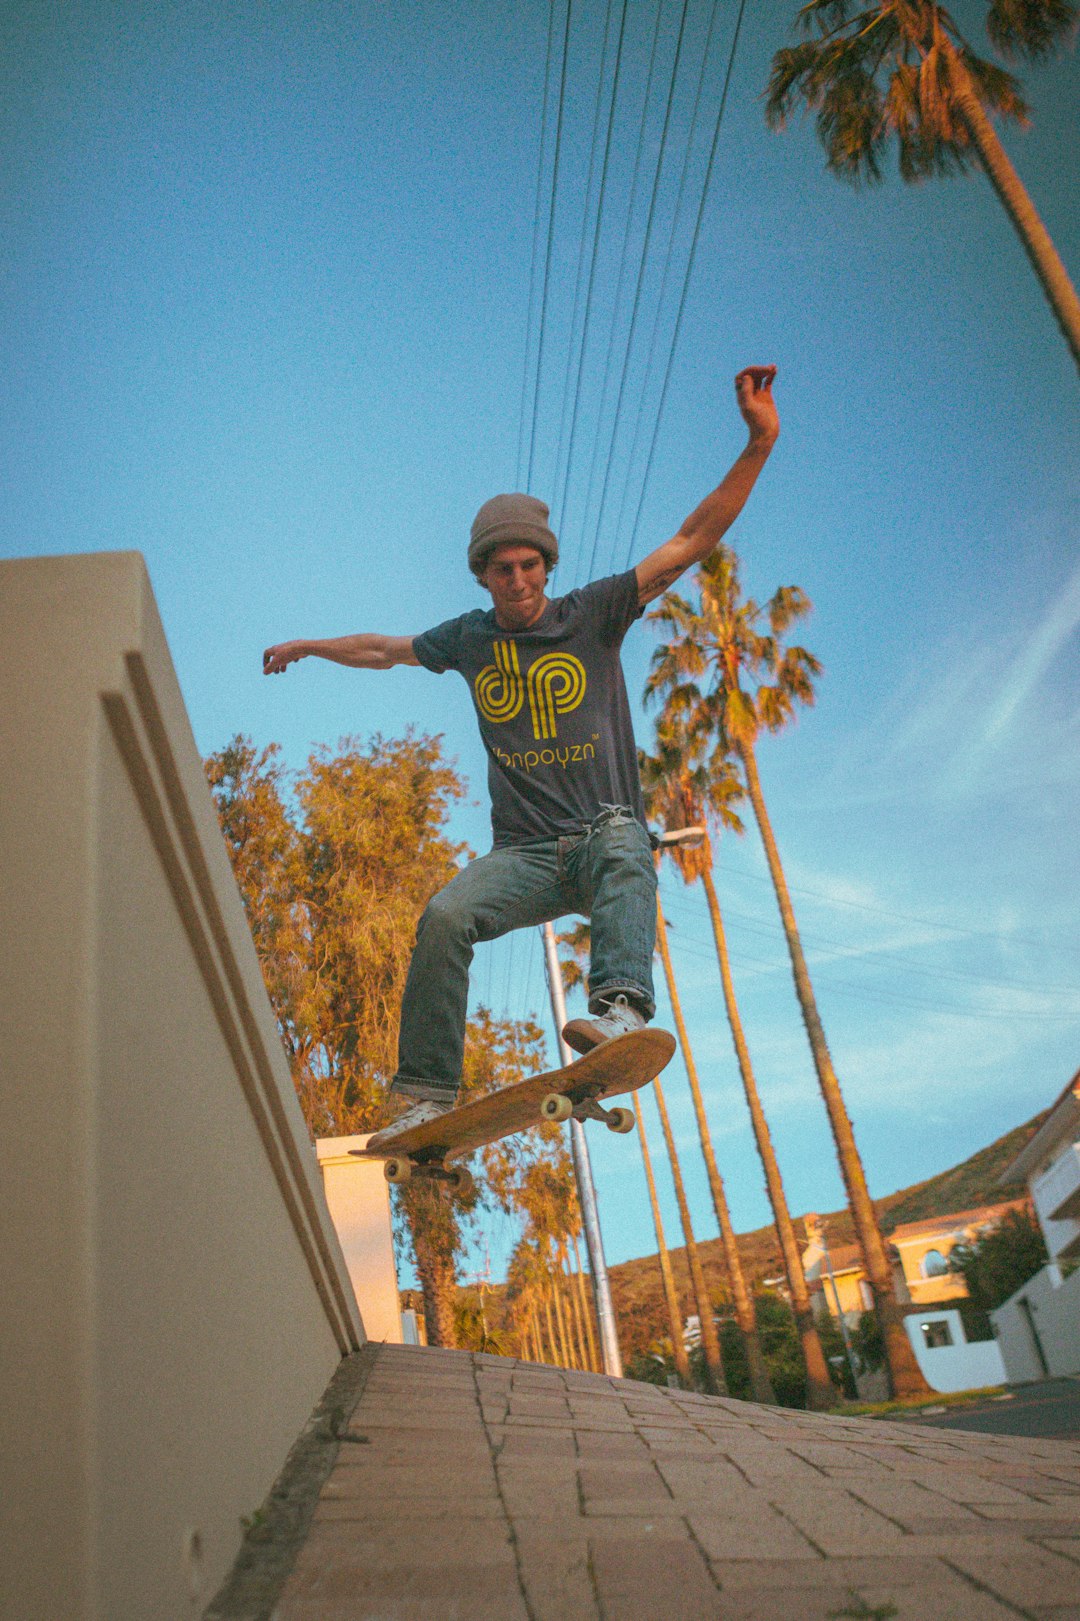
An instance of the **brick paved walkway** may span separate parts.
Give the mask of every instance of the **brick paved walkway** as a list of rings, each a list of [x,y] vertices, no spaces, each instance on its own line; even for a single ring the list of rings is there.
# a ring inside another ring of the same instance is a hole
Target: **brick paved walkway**
[[[1007,1438],[812,1415],[463,1353],[386,1346],[370,1349],[371,1369],[317,1506],[309,1534],[273,1612],[273,1621],[648,1621],[824,1621],[828,1618],[983,1621],[1018,1617],[1080,1621],[1080,1444]]]

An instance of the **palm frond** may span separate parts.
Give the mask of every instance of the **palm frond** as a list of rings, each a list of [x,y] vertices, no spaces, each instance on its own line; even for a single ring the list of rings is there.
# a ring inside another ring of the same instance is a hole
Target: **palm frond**
[[[1076,32],[1080,7],[1065,0],[995,0],[989,7],[986,21],[987,33],[995,49],[1005,56],[1039,62],[1055,52]]]
[[[1019,81],[1010,73],[996,64],[971,52],[960,52],[960,59],[970,78],[982,103],[987,111],[1014,122],[1025,128],[1030,125],[1030,106],[1023,98]]]

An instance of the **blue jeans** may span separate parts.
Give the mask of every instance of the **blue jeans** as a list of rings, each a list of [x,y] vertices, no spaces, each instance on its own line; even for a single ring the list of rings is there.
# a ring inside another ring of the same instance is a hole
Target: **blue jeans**
[[[415,1098],[453,1102],[460,1084],[464,1051],[470,966],[476,944],[577,911],[591,918],[590,1010],[596,1012],[606,999],[624,992],[647,1019],[655,1013],[652,979],[657,884],[649,835],[628,809],[612,805],[575,835],[495,849],[470,864],[431,900],[421,918],[401,1008],[398,1070],[390,1090]]]

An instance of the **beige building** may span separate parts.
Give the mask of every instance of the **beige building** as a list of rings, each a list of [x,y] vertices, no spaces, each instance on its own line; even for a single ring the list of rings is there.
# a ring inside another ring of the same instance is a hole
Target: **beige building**
[[[1009,1211],[1031,1208],[1025,1198],[899,1225],[888,1238],[897,1298],[905,1305],[917,1306],[965,1298],[968,1290],[962,1277],[950,1271],[949,1258],[956,1247],[971,1244],[998,1225]],[[803,1253],[803,1265],[815,1312],[854,1320],[873,1305],[858,1245],[829,1246],[820,1216],[808,1215],[805,1219],[808,1243]]]

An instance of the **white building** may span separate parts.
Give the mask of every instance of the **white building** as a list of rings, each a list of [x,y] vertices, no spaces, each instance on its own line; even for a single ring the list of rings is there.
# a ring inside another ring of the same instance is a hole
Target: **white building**
[[[1050,1259],[1048,1264],[990,1316],[1011,1384],[1080,1372],[1080,1074],[1078,1070],[1051,1109],[1047,1119],[1018,1157],[1002,1172],[1001,1182],[1026,1178]]]

